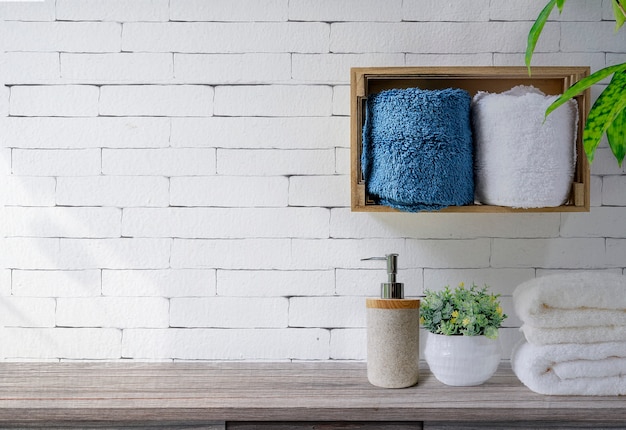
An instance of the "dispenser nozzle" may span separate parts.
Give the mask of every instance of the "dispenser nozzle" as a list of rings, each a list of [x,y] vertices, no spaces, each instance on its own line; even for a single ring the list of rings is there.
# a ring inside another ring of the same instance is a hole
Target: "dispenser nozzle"
[[[381,283],[381,298],[385,298],[404,299],[403,283],[396,282],[397,270],[397,264],[398,254],[392,253],[394,254],[388,254],[384,257],[371,257],[362,259],[362,261],[369,260],[386,260],[387,264],[388,283]]]

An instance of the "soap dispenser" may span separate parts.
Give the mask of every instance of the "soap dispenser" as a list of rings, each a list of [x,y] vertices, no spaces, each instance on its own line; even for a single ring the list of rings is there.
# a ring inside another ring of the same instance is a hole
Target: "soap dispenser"
[[[412,386],[418,382],[419,374],[419,311],[420,299],[404,299],[403,283],[397,282],[397,266],[398,254],[389,254],[384,257],[371,257],[363,260],[386,260],[388,280],[381,284],[381,298],[366,298],[367,348],[367,376],[370,383],[383,388],[402,388]]]

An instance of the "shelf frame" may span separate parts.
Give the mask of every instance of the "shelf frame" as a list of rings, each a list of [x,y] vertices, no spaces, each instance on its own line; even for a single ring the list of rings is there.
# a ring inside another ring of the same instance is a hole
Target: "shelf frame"
[[[351,68],[351,131],[351,209],[355,212],[400,212],[396,209],[378,204],[366,191],[366,185],[361,170],[362,130],[364,120],[365,104],[368,96],[387,89],[418,87],[424,89],[462,88],[468,91],[472,97],[479,91],[502,92],[518,85],[531,85],[541,90],[548,95],[560,95],[572,85],[590,74],[590,68],[586,66],[533,67],[531,77],[526,67],[489,67],[365,67]],[[576,161],[573,182],[568,200],[563,206],[524,209],[508,207],[477,204],[462,206],[452,206],[439,210],[439,212],[485,213],[564,212],[588,212],[590,208],[590,170],[588,161],[583,149],[582,140],[583,131],[590,107],[591,94],[589,88],[574,99],[578,105],[579,118],[576,145]]]

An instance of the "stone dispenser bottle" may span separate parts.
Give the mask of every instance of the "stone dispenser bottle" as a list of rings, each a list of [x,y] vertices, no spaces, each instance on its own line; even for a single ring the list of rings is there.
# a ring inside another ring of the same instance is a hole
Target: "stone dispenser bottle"
[[[367,375],[369,382],[373,385],[385,388],[402,388],[415,385],[419,378],[419,299],[404,299],[403,283],[396,282],[397,272],[397,262],[398,254],[389,254],[384,257],[371,257],[363,260],[386,260],[387,266],[388,281],[381,284],[381,298],[366,298],[367,342]]]

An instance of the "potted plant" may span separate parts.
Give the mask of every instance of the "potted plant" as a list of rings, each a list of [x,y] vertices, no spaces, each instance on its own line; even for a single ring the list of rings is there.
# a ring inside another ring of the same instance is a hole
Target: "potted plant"
[[[420,313],[420,324],[428,331],[424,355],[432,373],[440,381],[447,385],[461,386],[480,385],[488,379],[496,372],[501,356],[498,340],[498,330],[506,317],[498,300],[499,296],[488,292],[489,286],[479,288],[474,284],[468,289],[462,283],[452,291],[448,285],[441,291],[426,290],[425,297],[421,300]]]
[[[626,62],[604,68],[579,81],[573,85],[548,107],[545,113],[546,117],[553,111],[567,101],[609,76],[613,75],[609,84],[602,92],[590,110],[583,132],[583,146],[590,164],[593,160],[595,151],[602,137],[606,133],[609,146],[620,167],[626,153],[626,92]],[[535,47],[544,26],[555,6],[562,12],[566,0],[550,0],[539,14],[534,24],[529,32],[525,60],[529,75],[531,74],[530,64]],[[616,24],[615,31],[619,30],[626,20],[626,0],[611,0]]]

